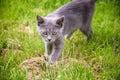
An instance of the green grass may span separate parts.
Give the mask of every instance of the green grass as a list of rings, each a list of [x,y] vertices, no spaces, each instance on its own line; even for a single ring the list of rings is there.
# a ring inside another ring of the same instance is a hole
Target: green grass
[[[40,80],[120,80],[120,16],[119,1],[115,0],[111,1],[112,0],[99,0],[96,4],[96,9],[93,20],[93,26],[94,34],[92,38],[89,42],[86,43],[84,39],[85,37],[81,32],[77,31],[73,34],[72,38],[68,39],[70,40],[65,39],[65,45],[64,49],[62,53],[63,58],[67,57],[70,58],[76,59],[79,63],[69,61],[66,63],[70,66],[67,69],[64,63],[61,67],[57,66],[53,68],[46,68],[45,72],[47,72],[45,74],[41,72],[41,76],[42,75]],[[38,14],[42,16],[44,16],[53,11],[62,5],[66,3],[72,1],[70,0],[18,0],[0,0],[0,13],[1,11],[0,18],[0,80],[23,80],[27,79],[27,70],[23,71],[21,71],[18,67],[21,62],[32,57],[35,57],[40,56],[44,54],[44,44],[41,37],[38,34],[36,26],[36,15]],[[55,74],[56,70],[57,68],[57,74]]]

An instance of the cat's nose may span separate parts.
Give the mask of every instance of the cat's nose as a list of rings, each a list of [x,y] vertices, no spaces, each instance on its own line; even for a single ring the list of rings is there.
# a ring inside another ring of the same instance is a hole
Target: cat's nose
[[[51,39],[48,39],[48,41],[51,41]]]

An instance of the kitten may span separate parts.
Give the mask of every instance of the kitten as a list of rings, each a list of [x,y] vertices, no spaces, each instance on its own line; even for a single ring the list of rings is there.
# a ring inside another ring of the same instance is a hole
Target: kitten
[[[50,14],[49,14],[45,17],[37,16],[37,20],[38,30],[44,41],[45,45],[46,53],[45,51],[46,55],[50,56],[49,63],[51,64],[55,62],[59,57],[61,53],[64,46],[64,37],[66,38],[70,38],[73,32],[78,29],[84,33],[87,37],[87,41],[88,40],[91,38],[92,34],[92,29],[91,24],[92,18],[94,11],[95,4],[96,0],[76,0],[63,6],[58,9],[54,12]]]

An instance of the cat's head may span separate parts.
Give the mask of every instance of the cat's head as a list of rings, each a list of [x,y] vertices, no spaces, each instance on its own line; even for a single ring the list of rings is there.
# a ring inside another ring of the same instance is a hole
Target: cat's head
[[[63,28],[64,16],[57,18],[59,17],[55,18],[57,17],[44,17],[44,18],[40,16],[37,15],[37,22],[39,34],[41,35],[44,40],[44,41],[49,43],[53,42],[61,36],[63,35],[62,31],[63,33]]]

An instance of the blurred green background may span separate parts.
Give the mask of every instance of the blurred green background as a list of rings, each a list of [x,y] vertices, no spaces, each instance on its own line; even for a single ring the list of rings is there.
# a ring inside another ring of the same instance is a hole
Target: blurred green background
[[[83,63],[74,63],[68,62],[66,63],[70,64],[70,68],[66,68],[65,66],[59,67],[58,72],[59,73],[55,74],[56,68],[52,69],[47,69],[45,74],[41,72],[41,75],[40,80],[120,80],[120,10],[119,3],[120,5],[120,0],[98,0],[96,3],[96,8],[92,23],[94,32],[93,38],[88,42],[86,43],[84,38],[86,37],[80,32],[77,30],[69,40],[65,39],[65,45],[64,49],[62,53],[63,58],[66,57],[76,59],[77,61],[81,61]],[[27,70],[23,71],[19,70],[18,67],[21,62],[27,59],[34,57],[40,56],[44,54],[44,44],[41,38],[38,34],[36,26],[36,15],[38,14],[42,16],[46,16],[48,14],[52,12],[62,5],[72,1],[73,0],[0,0],[0,80],[26,80],[27,78]],[[83,64],[85,64],[90,67],[87,67]]]

